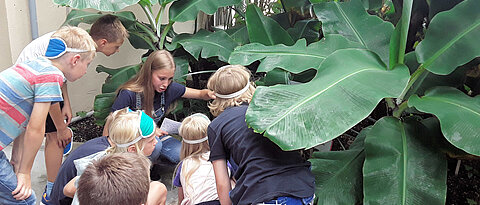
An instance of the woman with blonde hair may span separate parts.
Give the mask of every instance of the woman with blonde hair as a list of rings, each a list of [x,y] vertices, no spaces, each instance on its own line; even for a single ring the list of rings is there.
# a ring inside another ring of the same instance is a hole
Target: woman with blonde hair
[[[177,169],[173,183],[178,189],[178,205],[193,205],[197,204],[208,205],[218,205],[220,204],[217,192],[215,178],[212,165],[208,160],[210,153],[207,137],[207,129],[210,122],[209,118],[205,115],[200,113],[196,113],[184,119],[179,129],[182,139],[183,137],[180,157],[182,161],[180,163]]]
[[[172,82],[175,72],[175,63],[172,55],[167,50],[159,50],[151,53],[142,67],[135,77],[128,81],[120,87],[114,103],[112,107],[112,112],[123,108],[128,107],[133,110],[144,110],[152,119],[160,126],[169,107],[173,102],[181,97],[186,98],[209,100],[215,98],[213,92],[207,89],[199,90],[186,87],[176,82]],[[153,162],[156,162],[158,157],[161,156],[176,164],[179,162],[179,155],[181,143],[177,140],[167,135],[167,132],[159,130],[160,136],[159,141],[151,158]],[[107,135],[106,131],[104,128],[104,135]],[[106,127],[109,122],[107,121]]]
[[[67,197],[73,198],[76,191],[75,182],[85,169],[89,165],[94,161],[114,153],[134,153],[145,156],[149,156],[153,151],[157,142],[156,137],[156,125],[152,118],[151,118],[142,111],[133,111],[127,108],[124,108],[111,114],[111,123],[109,129],[110,136],[106,139],[109,145],[106,149],[100,150],[84,157],[72,159],[70,157],[66,159],[66,162],[73,162],[74,167],[70,166],[63,167],[63,163],[59,175],[64,172],[69,174],[73,168],[76,172],[76,177],[70,175],[70,179],[63,189],[63,194]],[[167,191],[165,185],[159,182],[155,181],[150,183],[150,191],[148,197],[147,204],[165,204]],[[97,141],[97,144],[91,143],[94,139],[87,142],[72,152],[72,156],[78,156],[82,153],[76,153],[78,149],[81,152],[86,150],[85,146],[94,146],[103,145],[102,141]],[[78,204],[78,200],[74,197],[72,204]],[[59,178],[64,179],[69,175],[62,175],[62,177],[56,177]],[[54,187],[57,183],[57,180],[54,184]]]

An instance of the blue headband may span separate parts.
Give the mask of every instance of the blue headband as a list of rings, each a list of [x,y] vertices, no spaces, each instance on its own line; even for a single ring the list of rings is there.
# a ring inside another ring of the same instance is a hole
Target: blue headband
[[[127,147],[138,142],[139,140],[151,137],[155,132],[155,124],[154,120],[145,113],[146,112],[140,111],[139,114],[139,128],[140,136],[139,136],[132,141],[124,144],[117,144],[118,147]],[[128,112],[133,112],[132,110],[128,108]]]
[[[93,51],[91,50],[85,50],[73,48],[68,48],[64,40],[59,38],[51,38],[48,45],[45,55],[48,59],[55,59],[61,57],[64,53],[69,52],[81,53],[84,52]]]

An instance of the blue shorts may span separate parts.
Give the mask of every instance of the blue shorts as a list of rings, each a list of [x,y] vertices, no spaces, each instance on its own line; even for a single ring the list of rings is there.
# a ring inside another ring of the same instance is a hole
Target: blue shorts
[[[181,142],[178,140],[172,137],[168,136],[161,136],[160,138],[156,137],[157,139],[157,143],[152,153],[149,157],[153,164],[158,164],[162,163],[162,159],[165,159],[174,164],[178,164],[180,161],[180,156]],[[166,139],[162,141],[163,138],[168,138]]]
[[[312,195],[312,196],[304,198],[288,197],[278,197],[277,199],[257,204],[260,205],[267,204],[286,205],[313,205],[314,195]]]
[[[32,195],[28,199],[24,200],[16,200],[11,193],[17,186],[17,178],[15,174],[12,166],[3,151],[0,151],[0,204],[25,205],[35,204],[36,199],[35,194],[32,189]]]

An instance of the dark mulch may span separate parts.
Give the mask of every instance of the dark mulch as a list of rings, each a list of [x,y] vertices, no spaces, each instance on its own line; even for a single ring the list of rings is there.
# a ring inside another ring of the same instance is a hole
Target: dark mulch
[[[480,205],[480,160],[462,160],[459,168],[458,175],[455,175],[455,171],[457,164],[457,160],[449,158],[448,160],[447,187],[447,205]],[[74,123],[69,126],[75,131],[74,141],[83,142],[93,138],[101,136],[104,127],[95,124],[93,117],[89,117]],[[362,128],[374,123],[374,119],[366,119],[339,137],[333,140],[332,150],[340,150],[347,149],[354,141],[355,137]],[[174,167],[170,166],[166,166],[156,169],[164,170],[168,170],[168,172],[173,172]],[[154,177],[159,179],[166,176],[160,175]],[[161,181],[168,181],[172,179],[165,179],[172,176],[170,175]]]

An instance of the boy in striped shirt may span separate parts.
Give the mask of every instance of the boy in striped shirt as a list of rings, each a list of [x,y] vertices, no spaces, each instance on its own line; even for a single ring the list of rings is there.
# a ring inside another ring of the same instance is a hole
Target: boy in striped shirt
[[[42,142],[45,131],[45,121],[51,104],[62,101],[61,87],[65,80],[75,81],[84,75],[89,64],[95,56],[95,43],[87,32],[81,28],[67,26],[60,29],[52,36],[45,57],[40,57],[34,60],[14,65],[0,73],[0,204],[35,204],[35,197],[32,193],[31,182],[31,171],[34,159]],[[18,143],[14,144],[10,163],[2,150],[17,138]]]

